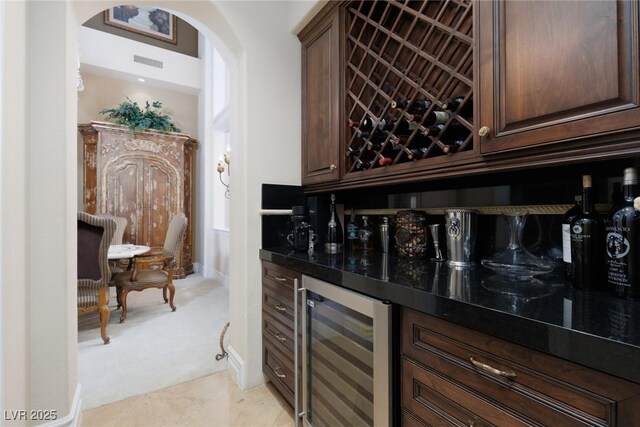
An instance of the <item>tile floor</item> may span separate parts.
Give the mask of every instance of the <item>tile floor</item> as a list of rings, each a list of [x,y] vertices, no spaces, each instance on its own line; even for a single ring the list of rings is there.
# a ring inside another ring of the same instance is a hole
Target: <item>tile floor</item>
[[[224,427],[261,426],[268,427],[294,426],[291,409],[270,385],[262,386],[244,392],[239,389],[225,370],[198,379],[173,386],[154,392],[132,397],[127,399],[83,412],[80,421],[80,427],[123,426],[134,427],[157,426]]]

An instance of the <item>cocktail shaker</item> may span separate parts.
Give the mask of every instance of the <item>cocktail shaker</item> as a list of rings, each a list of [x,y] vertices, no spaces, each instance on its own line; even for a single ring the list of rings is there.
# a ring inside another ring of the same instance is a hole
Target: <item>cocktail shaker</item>
[[[387,253],[389,252],[389,227],[388,218],[383,216],[382,221],[383,221],[381,225],[380,223],[379,229],[380,227],[380,235],[382,252],[386,254]]]
[[[442,226],[441,224],[433,224],[429,226],[431,234],[434,247],[434,257],[431,258],[431,262],[432,261],[440,262],[445,261],[440,245],[441,241],[440,238]]]
[[[445,225],[447,241],[447,247],[448,263],[454,266],[470,266],[475,264],[476,229],[477,227],[477,211],[466,209],[450,209],[445,211]]]

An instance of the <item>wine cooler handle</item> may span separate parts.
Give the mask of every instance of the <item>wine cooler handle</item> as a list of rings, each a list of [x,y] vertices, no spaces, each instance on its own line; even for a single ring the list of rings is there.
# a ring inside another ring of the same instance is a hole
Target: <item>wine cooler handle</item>
[[[490,128],[487,126],[483,126],[479,129],[478,134],[480,137],[484,137],[488,136],[490,132]]]
[[[303,382],[306,378],[306,313],[305,309],[306,305],[306,288],[298,288],[298,278],[294,279],[294,390],[295,426],[300,427],[301,418],[306,412],[307,397],[306,396],[306,388],[303,383],[302,391],[300,390],[299,383],[300,379],[299,352],[299,330],[298,323],[301,319],[302,333],[302,356]],[[298,309],[299,292],[302,294],[302,310]],[[299,408],[300,396],[300,392],[302,392],[302,400],[303,408]]]
[[[503,377],[512,379],[517,377],[517,374],[512,370],[504,371],[493,367],[487,364],[482,363],[476,360],[473,356],[469,356],[470,362],[476,367],[486,372]]]

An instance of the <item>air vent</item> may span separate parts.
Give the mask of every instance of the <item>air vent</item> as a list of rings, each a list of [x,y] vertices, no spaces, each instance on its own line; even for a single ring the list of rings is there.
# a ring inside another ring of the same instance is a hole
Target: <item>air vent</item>
[[[143,57],[138,55],[134,55],[134,62],[135,62],[163,69],[163,62],[158,60],[156,60],[149,58]]]

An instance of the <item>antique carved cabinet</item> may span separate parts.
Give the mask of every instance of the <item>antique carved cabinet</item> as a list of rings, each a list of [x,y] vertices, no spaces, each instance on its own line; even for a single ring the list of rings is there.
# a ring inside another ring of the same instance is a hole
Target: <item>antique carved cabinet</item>
[[[127,127],[101,122],[92,122],[78,127],[83,139],[83,166],[84,176],[83,195],[84,211],[91,213],[104,213],[127,218],[128,224],[122,242],[148,245],[152,247],[162,247],[169,222],[174,214],[183,211],[189,221],[187,230],[175,272],[176,277],[180,278],[193,272],[192,257],[192,238],[193,217],[192,210],[193,148],[197,142],[188,135],[179,133],[163,133],[152,131],[131,133]]]

